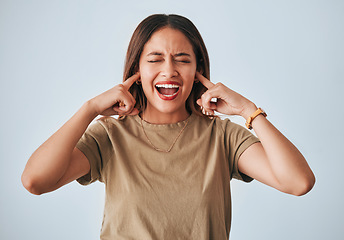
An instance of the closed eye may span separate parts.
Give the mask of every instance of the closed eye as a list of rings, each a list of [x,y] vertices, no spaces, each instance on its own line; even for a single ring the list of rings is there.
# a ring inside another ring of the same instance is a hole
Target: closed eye
[[[184,63],[189,63],[192,61],[188,60],[179,60],[178,59],[174,60],[175,62]],[[164,60],[147,60],[147,62],[152,63],[162,62]]]

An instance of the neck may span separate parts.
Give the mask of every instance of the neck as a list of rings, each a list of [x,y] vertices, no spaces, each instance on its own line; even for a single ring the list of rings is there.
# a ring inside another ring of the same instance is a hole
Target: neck
[[[168,124],[180,122],[186,120],[190,115],[185,108],[184,110],[176,113],[167,113],[157,112],[152,109],[146,108],[143,112],[142,116],[141,116],[143,120],[153,124]]]

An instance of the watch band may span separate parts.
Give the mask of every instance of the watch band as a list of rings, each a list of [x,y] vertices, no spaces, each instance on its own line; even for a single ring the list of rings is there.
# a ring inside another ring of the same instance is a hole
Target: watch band
[[[246,125],[247,128],[251,130],[252,128],[252,122],[257,116],[261,114],[265,117],[267,116],[266,112],[263,109],[259,108],[247,119],[245,126]]]

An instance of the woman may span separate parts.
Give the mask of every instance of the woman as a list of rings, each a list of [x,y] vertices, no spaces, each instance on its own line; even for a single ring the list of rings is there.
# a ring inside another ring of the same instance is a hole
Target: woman
[[[101,239],[228,239],[231,220],[231,212],[230,181],[232,177],[247,181],[254,179],[284,192],[295,195],[304,195],[314,186],[315,178],[304,157],[266,118],[266,114],[252,102],[220,83],[214,84],[209,81],[209,59],[203,40],[196,28],[188,19],[177,15],[157,15],[150,16],[141,22],[135,31],[129,44],[125,67],[123,83],[86,102],[72,118],[34,152],[27,164],[22,176],[23,185],[33,194],[40,194],[54,190],[76,179],[82,184],[88,184],[97,180],[104,182],[106,189],[106,198]],[[228,115],[239,115],[247,119],[247,127],[256,131],[257,138],[244,128],[227,120],[222,120],[213,115],[215,111]],[[107,116],[90,125],[97,115]],[[118,119],[107,117],[112,115],[121,115]]]

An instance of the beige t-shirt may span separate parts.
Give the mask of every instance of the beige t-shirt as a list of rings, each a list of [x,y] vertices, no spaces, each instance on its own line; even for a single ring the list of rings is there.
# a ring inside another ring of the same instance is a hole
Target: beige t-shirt
[[[139,116],[128,116],[123,119],[103,118],[90,126],[77,145],[90,161],[91,169],[90,173],[77,180],[80,183],[86,185],[97,180],[105,183],[106,195],[104,215],[101,233],[101,240],[114,239],[118,240],[139,239],[172,239],[205,240],[212,239],[221,240],[228,239],[231,222],[231,208],[230,181],[232,177],[246,181],[253,180],[238,172],[237,161],[242,152],[252,144],[259,141],[256,137],[243,127],[231,122],[227,119],[209,119],[192,114],[189,119],[179,123],[158,125],[143,121],[143,127],[152,144],[161,149],[168,149],[188,120],[188,124],[169,153],[156,151],[148,141],[141,126]]]

